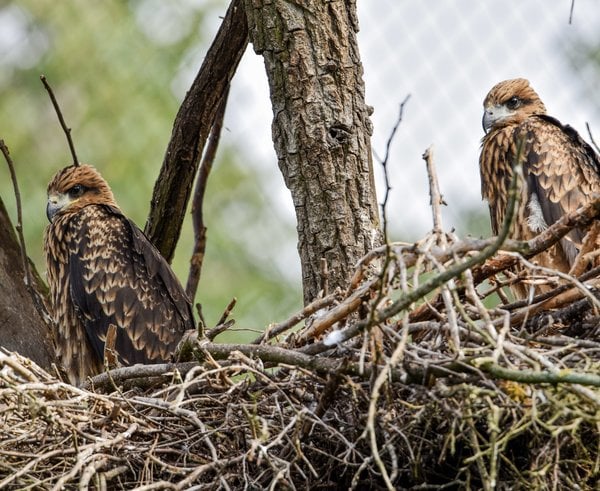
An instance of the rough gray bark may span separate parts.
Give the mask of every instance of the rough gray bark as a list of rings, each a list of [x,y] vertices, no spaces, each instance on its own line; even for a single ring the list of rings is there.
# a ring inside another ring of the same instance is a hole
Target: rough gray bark
[[[0,346],[10,351],[16,351],[22,355],[28,357],[42,367],[48,369],[55,360],[53,344],[51,338],[51,329],[49,318],[45,317],[41,308],[45,287],[35,271],[32,271],[34,301],[25,283],[25,275],[19,243],[9,217],[3,203],[0,198]],[[36,303],[40,308],[36,310]]]
[[[245,0],[250,39],[256,52],[263,56],[269,81],[274,117],[272,125],[273,137],[279,165],[292,196],[296,212],[299,240],[298,247],[301,260],[305,303],[315,299],[321,287],[321,258],[327,260],[329,288],[346,287],[357,260],[372,248],[381,244],[378,209],[373,178],[370,139],[371,132],[370,111],[364,100],[363,71],[356,38],[358,27],[355,2],[350,0],[321,0],[289,1]]]

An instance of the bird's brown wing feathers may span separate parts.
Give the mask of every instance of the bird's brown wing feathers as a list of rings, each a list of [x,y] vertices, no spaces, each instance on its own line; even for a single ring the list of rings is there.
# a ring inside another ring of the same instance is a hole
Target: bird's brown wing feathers
[[[509,190],[512,178],[515,161],[518,152],[512,128],[505,128],[489,133],[483,138],[480,159],[481,189],[482,197],[488,202],[490,215],[492,232],[498,234],[505,218],[506,209],[508,202]],[[527,196],[520,196],[520,204],[527,203]],[[513,237],[515,225],[513,223]]]
[[[107,206],[88,206],[79,213],[77,219],[72,221],[74,227],[79,227],[78,236],[71,247],[69,261],[72,300],[85,327],[88,337],[98,356],[102,359],[104,352],[104,342],[108,328],[112,323],[117,327],[116,349],[123,363],[128,364],[155,362],[168,360],[184,331],[193,328],[193,319],[190,304],[181,286],[165,261],[137,227],[117,210]]]
[[[589,201],[592,194],[600,192],[600,163],[597,155],[572,127],[562,125],[556,120],[548,116],[535,116],[527,120],[518,130],[520,136],[525,138],[524,158],[524,170],[529,196],[536,195],[546,224],[551,225],[564,215],[575,210]],[[574,260],[578,249],[585,234],[585,230],[575,229],[561,243],[570,263]]]

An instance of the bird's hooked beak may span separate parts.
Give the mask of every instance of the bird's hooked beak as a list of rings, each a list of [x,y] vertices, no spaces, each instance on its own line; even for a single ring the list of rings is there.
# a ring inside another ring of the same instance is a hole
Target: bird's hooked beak
[[[485,134],[487,134],[493,124],[493,116],[491,112],[487,110],[485,110],[483,115],[482,122],[482,126]]]
[[[46,211],[47,219],[51,222],[56,214],[62,209],[70,203],[68,195],[64,194],[49,194],[47,204]]]
[[[482,125],[485,133],[487,134],[497,122],[512,116],[514,115],[514,111],[509,110],[505,105],[491,105],[484,108],[484,112],[482,120]]]

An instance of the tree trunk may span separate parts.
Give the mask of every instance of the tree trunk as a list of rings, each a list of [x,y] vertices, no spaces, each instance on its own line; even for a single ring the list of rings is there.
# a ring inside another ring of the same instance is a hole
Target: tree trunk
[[[27,289],[20,247],[9,217],[3,203],[0,198],[0,346],[10,351],[15,351],[29,358],[42,367],[48,369],[55,360],[54,350],[51,338],[51,332],[50,319],[43,306],[43,294],[45,287],[31,264],[32,274],[32,293]]]
[[[264,57],[269,83],[274,116],[272,127],[274,143],[279,165],[291,194],[296,211],[305,304],[317,297],[322,283],[322,257],[327,261],[329,288],[346,287],[356,261],[372,248],[382,243],[371,159],[369,109],[364,100],[363,71],[356,38],[358,28],[355,1],[341,0],[323,1],[245,0],[250,39],[256,52]]]

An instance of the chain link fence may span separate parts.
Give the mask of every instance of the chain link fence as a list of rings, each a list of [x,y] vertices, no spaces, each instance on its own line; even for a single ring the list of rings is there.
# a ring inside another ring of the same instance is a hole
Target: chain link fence
[[[373,152],[381,158],[402,101],[410,95],[389,159],[392,188],[388,210],[391,240],[416,240],[431,227],[427,179],[421,154],[433,144],[441,188],[447,203],[444,219],[446,229],[456,228],[460,234],[489,234],[485,204],[480,201],[478,161],[483,97],[494,84],[506,78],[527,77],[543,99],[550,113],[578,130],[586,137],[585,122],[600,135],[600,9],[596,0],[580,0],[572,1],[510,0],[499,2],[468,0],[359,0],[358,5],[360,25],[359,42],[363,59],[367,103],[373,106]],[[218,26],[227,2],[214,0],[71,2],[38,1],[0,2],[0,133],[13,151],[25,196],[26,228],[31,254],[40,264],[46,183],[57,167],[66,163],[68,152],[37,77],[47,69],[56,85],[81,154],[92,159],[112,185],[123,208],[141,225],[146,215],[154,177],[158,171],[176,110],[197,70]],[[257,326],[276,319],[259,314],[277,304],[274,316],[299,305],[299,261],[297,256],[293,207],[278,170],[271,142],[271,110],[263,61],[249,48],[234,80],[226,118],[222,149],[207,195],[209,250],[218,266],[206,273],[208,279],[218,276],[225,292],[240,281],[239,270],[246,267],[249,281],[264,270],[274,292],[283,280],[296,287],[271,297],[258,287],[246,302],[246,312]],[[187,224],[175,266],[180,277],[185,277],[192,234]],[[14,211],[8,182],[0,187],[5,202]],[[232,240],[237,247],[214,242],[216,234]],[[382,175],[374,159],[380,185]]]
[[[570,1],[551,2],[510,0],[501,2],[438,0],[431,2],[379,0],[358,2],[360,25],[359,41],[364,65],[367,103],[373,106],[375,167],[381,184],[381,171],[376,162],[383,157],[389,134],[398,117],[400,103],[409,95],[400,127],[392,146],[390,157],[390,175],[393,187],[389,204],[390,236],[396,240],[416,240],[431,227],[427,178],[421,157],[426,148],[433,144],[442,191],[448,205],[444,212],[446,229],[456,228],[462,234],[489,234],[487,207],[481,200],[478,164],[480,140],[483,135],[481,124],[483,98],[495,83],[508,78],[524,77],[529,79],[544,101],[551,114],[576,128],[588,139],[585,122],[600,132],[600,61],[596,51],[600,45],[600,8],[595,0],[575,1],[572,14]],[[267,88],[261,60],[250,52],[245,57],[233,91],[229,123],[239,125],[238,135],[246,133],[243,155],[254,154],[253,161],[263,169],[273,169],[276,159],[270,145],[270,111]],[[273,175],[268,193],[293,221],[291,201],[278,177]]]
[[[544,2],[530,1],[477,2],[473,1],[398,2],[388,1],[359,3],[363,31],[360,35],[367,88],[367,99],[375,107],[373,149],[381,153],[396,116],[398,105],[407,95],[411,95],[392,153],[392,180],[394,188],[389,211],[397,238],[417,239],[430,225],[427,183],[420,154],[433,143],[441,187],[447,202],[445,224],[448,229],[455,227],[462,233],[490,233],[486,218],[475,223],[471,219],[487,212],[487,206],[481,202],[478,163],[483,98],[494,84],[504,79],[520,77],[528,78],[545,102],[550,114],[572,125],[586,136],[585,121],[600,134],[600,98],[597,48],[600,42],[600,7],[594,0],[575,2],[570,24],[571,1]]]

